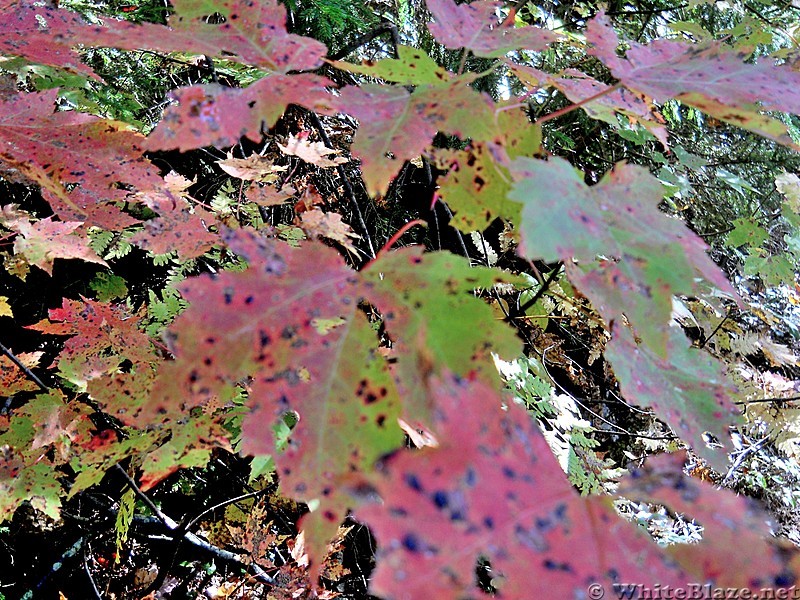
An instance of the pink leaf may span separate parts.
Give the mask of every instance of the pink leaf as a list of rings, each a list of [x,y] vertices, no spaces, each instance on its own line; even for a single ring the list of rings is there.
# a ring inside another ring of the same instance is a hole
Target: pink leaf
[[[553,42],[560,38],[553,32],[534,26],[516,28],[513,23],[499,22],[497,14],[506,3],[484,0],[457,5],[453,0],[426,0],[426,4],[436,20],[428,25],[430,31],[440,43],[451,49],[465,48],[482,57],[496,57],[501,56],[513,50],[523,49],[537,51],[543,51]]]
[[[499,598],[583,598],[590,583],[610,585],[618,580],[678,585],[686,577],[656,545],[615,514],[608,498],[583,498],[573,489],[530,416],[512,402],[504,409],[502,400],[489,386],[448,376],[431,386],[436,407],[434,428],[440,446],[399,452],[386,462],[384,477],[377,477],[376,487],[384,503],[366,506],[355,513],[371,527],[378,541],[377,567],[371,582],[371,592],[387,599],[454,599],[483,597],[476,584],[475,570],[479,558],[484,557],[491,566],[491,574]]]
[[[309,74],[293,75],[268,75],[245,89],[228,88],[215,84],[197,85],[179,89],[172,94],[178,105],[169,107],[156,128],[147,139],[147,148],[152,149],[178,149],[182,151],[212,145],[219,147],[231,146],[244,137],[259,141],[263,132],[274,125],[290,104],[297,104],[324,114],[330,114],[333,98],[324,88],[332,82],[324,78]]]

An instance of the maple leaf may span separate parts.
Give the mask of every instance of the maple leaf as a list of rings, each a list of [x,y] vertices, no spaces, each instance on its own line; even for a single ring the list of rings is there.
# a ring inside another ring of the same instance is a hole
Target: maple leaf
[[[588,24],[586,39],[593,46],[587,51],[603,61],[624,86],[643,93],[659,103],[673,98],[736,126],[751,130],[794,148],[798,148],[780,122],[760,113],[759,103],[763,109],[800,114],[800,74],[784,66],[779,66],[763,61],[754,64],[743,62],[745,57],[728,49],[720,42],[692,45],[670,40],[657,40],[646,46],[632,41],[625,42],[630,46],[624,59],[615,53],[620,41],[602,10]]]
[[[64,492],[57,473],[54,467],[46,458],[28,465],[9,445],[5,444],[0,447],[0,522],[10,519],[18,507],[24,502],[29,502],[31,506],[56,521],[60,518],[61,498]]]
[[[250,201],[255,203],[260,206],[278,206],[283,204],[292,199],[297,193],[295,189],[285,184],[279,191],[270,185],[251,185],[245,193],[245,197]]]
[[[327,50],[326,46],[315,39],[288,33],[286,29],[286,9],[275,0],[174,0],[175,13],[168,20],[169,26],[181,35],[181,46],[187,40],[192,40],[194,45],[182,48],[186,50],[215,55],[276,72],[285,73],[291,70],[308,70],[320,67]],[[148,47],[147,40],[134,40],[135,48]],[[170,45],[168,37],[166,40],[153,39],[151,43]],[[223,21],[207,19],[211,14],[223,16]],[[169,50],[176,48],[158,45],[154,48]]]
[[[521,253],[532,258],[570,263],[574,256],[580,263],[582,269],[569,265],[569,274],[609,323],[625,314],[630,320],[637,333],[653,349],[664,357],[668,337],[667,326],[671,318],[671,296],[699,292],[698,275],[733,297],[737,295],[723,273],[706,254],[707,245],[680,221],[667,216],[657,208],[664,194],[661,184],[643,168],[621,164],[597,185],[588,187],[569,163],[559,157],[546,161],[518,158],[511,167],[517,180],[508,198],[523,203]],[[594,267],[597,256],[612,257]]]
[[[189,423],[171,423],[169,438],[162,443],[148,449],[141,461],[141,489],[147,491],[173,473],[183,468],[203,468],[207,466],[211,457],[212,450],[221,448],[231,452],[230,432],[220,423],[220,419],[213,415],[193,415]]]
[[[9,303],[9,300],[7,296],[0,296],[0,317],[6,316],[9,317],[13,317],[13,312],[11,307]]]
[[[698,349],[689,347],[688,341],[677,327],[669,327],[668,352],[669,360],[660,357],[645,345],[637,344],[630,331],[617,323],[605,352],[605,357],[611,364],[620,386],[621,393],[628,400],[642,406],[652,408],[657,416],[671,426],[677,435],[688,442],[695,451],[718,470],[725,471],[728,464],[726,452],[708,447],[703,435],[706,431],[710,432],[723,447],[728,445],[730,427],[741,423],[742,419],[732,400],[737,394],[737,390],[723,369],[722,364],[710,355]]]
[[[436,150],[435,154],[438,168],[448,168],[447,174],[441,180],[437,194],[456,212],[450,224],[463,231],[483,231],[497,216],[515,223],[520,222],[522,204],[507,199],[512,183],[511,176],[505,167],[493,156],[492,149],[488,144],[474,143],[464,150]]]
[[[520,110],[499,110],[495,117],[499,132],[491,141],[473,142],[463,150],[434,149],[433,154],[439,168],[448,168],[447,174],[439,179],[438,197],[445,201],[456,213],[450,223],[461,230],[468,232],[484,230],[496,217],[515,223],[520,223],[521,205],[507,197],[513,182],[509,168],[513,159],[519,156],[532,156],[541,153],[542,132],[541,127],[531,123],[527,114]]]
[[[25,258],[28,263],[38,266],[52,276],[53,263],[56,258],[70,259],[75,258],[108,266],[106,262],[98,256],[90,246],[84,230],[76,231],[84,224],[80,222],[57,222],[49,218],[34,222],[30,222],[28,213],[17,210],[15,205],[6,205],[0,213],[0,224],[18,233],[14,246],[15,253]]]
[[[756,500],[685,475],[683,469],[686,459],[686,452],[677,452],[648,458],[643,467],[636,469],[622,480],[617,491],[621,495],[635,501],[666,505],[672,510],[697,521],[703,526],[703,540],[696,544],[674,544],[667,549],[693,576],[692,581],[715,581],[718,587],[757,589],[770,588],[777,594],[797,581],[798,572],[793,572],[791,562],[796,564],[800,555],[796,547],[774,538],[768,523],[770,517]]]
[[[347,477],[365,469],[382,454],[402,444],[402,433],[395,425],[400,408],[386,364],[375,350],[374,333],[358,310],[357,276],[333,249],[309,243],[295,249],[244,230],[226,235],[231,249],[247,259],[251,267],[243,273],[221,273],[213,282],[204,277],[188,281],[179,288],[191,305],[170,328],[178,361],[165,364],[159,373],[149,408],[141,417],[146,423],[159,406],[170,406],[180,397],[191,405],[202,403],[212,395],[221,394],[231,384],[250,376],[249,393],[251,409],[243,424],[243,450],[255,454],[273,454],[285,491],[303,501],[320,500],[320,507],[303,521],[317,566],[327,543],[346,513],[349,501],[337,489]],[[294,410],[300,415],[285,453],[277,453],[266,425],[282,420],[284,413]]]
[[[35,397],[13,411],[10,419],[5,416],[0,417],[0,521],[10,517],[18,505],[27,501],[36,509],[57,520],[59,515],[63,490],[60,480],[62,475],[55,467],[68,463],[73,457],[73,447],[89,440],[94,426],[89,416],[91,409],[81,402],[68,401],[61,391],[55,390]]]
[[[295,156],[306,162],[322,168],[328,168],[349,162],[346,158],[337,156],[329,157],[332,154],[339,154],[338,150],[326,147],[322,141],[312,142],[307,141],[308,132],[302,132],[298,135],[290,134],[285,145],[277,144],[283,153],[291,156]]]
[[[63,377],[84,390],[109,414],[128,424],[138,423],[135,414],[147,400],[155,378],[155,366],[158,362],[154,349],[148,337],[137,328],[137,318],[129,316],[123,307],[86,300],[79,302],[64,299],[62,308],[49,311],[49,319],[28,327],[43,333],[70,336],[54,363]],[[80,461],[73,467],[80,473],[70,490],[70,496],[99,482],[108,468],[130,456],[135,455],[141,471],[141,486],[145,491],[180,468],[201,467],[206,465],[214,448],[230,449],[229,434],[216,414],[194,415],[188,422],[183,414],[161,415],[166,424],[157,433],[149,423],[148,433],[129,431],[126,439],[107,444],[102,435],[92,436],[86,432],[94,427],[89,420],[77,422],[72,416],[75,408],[71,404],[65,408],[59,405],[48,411],[38,410],[37,415],[31,416],[28,406],[18,413],[35,421],[40,430],[34,439],[34,447],[52,444],[63,434],[70,435],[73,444],[82,446]]]
[[[38,389],[38,385],[34,382],[9,358],[5,354],[0,357],[0,395],[8,397],[22,391],[34,391]],[[40,360],[44,352],[23,352],[15,355],[23,365],[30,369],[38,366]]]
[[[340,487],[356,474],[369,469],[378,457],[401,445],[403,437],[396,420],[407,410],[415,420],[425,420],[430,410],[424,391],[426,379],[442,364],[460,373],[494,371],[490,355],[494,349],[506,356],[518,355],[520,347],[511,329],[497,323],[490,308],[470,294],[475,288],[505,278],[500,272],[470,268],[468,261],[443,252],[423,258],[420,249],[395,252],[380,258],[364,274],[355,273],[333,249],[309,241],[295,248],[246,229],[224,234],[228,247],[249,262],[247,271],[192,279],[179,287],[190,306],[168,329],[177,361],[162,365],[150,401],[138,418],[149,423],[162,409],[175,410],[203,404],[238,382],[248,382],[250,410],[243,423],[243,450],[253,454],[273,454],[286,493],[306,502],[319,499],[320,507],[305,518],[304,527],[315,564],[319,565],[324,548],[353,501]],[[357,306],[364,297],[384,311],[388,331],[398,343],[397,386],[421,391],[401,406],[392,375],[378,348],[376,335]],[[301,419],[292,431],[287,451],[279,454],[270,435],[265,435],[265,424],[280,422],[287,411],[296,411]]]
[[[83,388],[88,381],[115,373],[125,360],[138,364],[150,362],[153,357],[153,349],[149,338],[137,328],[137,319],[128,315],[123,307],[89,300],[79,301],[64,299],[61,308],[50,309],[48,318],[26,328],[52,335],[70,335],[54,364],[65,378]]]
[[[89,431],[94,427],[88,416],[87,407],[68,401],[61,391],[57,390],[45,394],[40,394],[34,399],[26,404],[14,413],[14,417],[24,417],[32,424],[35,432],[30,445],[30,450],[35,453],[39,453],[50,448],[54,448],[56,462],[61,463],[65,462],[71,458],[70,445],[78,443],[83,439],[91,438]]]
[[[64,221],[81,221],[108,229],[118,229],[138,222],[107,202],[126,199],[130,194],[120,184],[141,190],[150,189],[161,181],[152,165],[142,156],[141,135],[127,129],[126,125],[75,112],[52,112],[59,90],[54,89],[41,93],[19,94],[8,101],[0,102],[0,139],[2,146],[0,161],[15,169],[42,187],[42,192],[56,214]],[[63,184],[80,184],[68,193]]]
[[[92,75],[92,70],[80,63],[78,55],[70,49],[76,45],[103,46],[134,50],[146,48],[168,52],[190,52],[232,60],[274,72],[284,73],[293,70],[314,69],[321,66],[327,47],[315,39],[288,33],[286,29],[286,9],[275,0],[230,0],[220,1],[174,0],[175,12],[168,19],[168,26],[149,23],[133,23],[106,17],[102,24],[88,24],[74,12],[39,6],[27,1],[17,2],[6,0],[0,9],[6,16],[0,27],[0,52],[24,57],[34,62],[62,67]],[[209,19],[213,14],[219,18]]]
[[[515,28],[514,23],[498,22],[497,15],[505,5],[501,2],[481,0],[467,4],[458,5],[452,0],[426,0],[426,5],[436,21],[428,24],[429,30],[440,43],[451,49],[466,48],[476,55],[489,58],[502,56],[513,50],[524,49],[541,52],[560,37],[552,32],[535,26]]]
[[[99,79],[89,67],[83,63],[78,52],[71,49],[76,44],[73,32],[82,30],[87,24],[77,13],[39,5],[26,1],[4,0],[0,5],[0,53],[6,55],[21,56],[34,63],[59,67]]]
[[[339,110],[357,118],[360,123],[351,151],[361,159],[363,177],[369,194],[384,194],[393,176],[398,172],[404,161],[419,156],[439,131],[479,140],[492,139],[496,134],[492,104],[489,98],[472,90],[466,83],[470,78],[455,80],[447,85],[419,86],[412,94],[401,87],[387,87],[375,84],[365,84],[359,87],[350,86],[343,89],[336,101]]]
[[[383,314],[386,326],[398,355],[396,368],[397,380],[404,402],[403,418],[409,425],[426,427],[431,418],[429,378],[446,370],[461,375],[470,373],[490,382],[499,382],[492,354],[514,358],[521,353],[520,341],[510,328],[499,325],[490,306],[473,298],[476,289],[491,289],[495,284],[508,283],[523,285],[523,280],[494,269],[473,266],[463,258],[447,252],[425,253],[417,246],[385,255],[362,271],[367,297]]]
[[[209,226],[217,225],[217,219],[213,214],[198,206],[192,206],[185,198],[177,198],[168,192],[163,194],[148,194],[143,196],[144,203],[160,215],[159,217],[146,221],[143,230],[130,238],[131,242],[155,254],[166,254],[175,250],[182,260],[200,257],[220,241],[217,234],[209,231]]]
[[[485,558],[491,567],[498,598],[552,597],[557,598],[583,597],[590,582],[609,586],[618,581],[654,582],[675,585],[685,581],[685,576],[652,542],[616,515],[607,497],[582,498],[571,485],[530,416],[515,403],[506,404],[488,385],[447,376],[431,385],[436,409],[433,427],[440,442],[439,447],[399,452],[386,461],[382,475],[372,478],[383,502],[356,509],[356,517],[369,525],[378,541],[377,566],[371,580],[371,593],[390,599],[435,598],[447,599],[483,597],[475,582],[475,569],[479,558]]]
[[[326,86],[334,85],[328,79],[310,74],[285,75],[273,74],[263,78],[244,89],[234,89],[215,84],[197,85],[181,88],[171,94],[178,104],[167,108],[162,119],[147,139],[147,148],[168,150],[177,148],[182,151],[208,146],[224,147],[233,145],[245,136],[255,141],[261,140],[262,132],[275,124],[290,104],[297,104],[322,114],[331,114],[333,98],[326,90]]]
[[[353,245],[351,240],[360,238],[360,236],[353,231],[349,224],[342,221],[342,216],[338,213],[332,212],[328,214],[317,208],[301,212],[299,219],[299,226],[310,238],[321,237],[332,240],[337,242],[353,254],[358,254],[357,250]]]
[[[403,45],[397,45],[397,58],[390,58],[377,61],[365,61],[360,64],[354,64],[341,61],[333,61],[332,64],[339,69],[362,74],[403,85],[438,85],[452,80],[453,75],[445,69],[441,67],[428,55],[424,51]]]
[[[256,153],[251,154],[249,157],[241,159],[233,157],[230,151],[226,159],[217,161],[221,169],[231,176],[248,181],[265,182],[274,182],[278,180],[278,173],[286,171],[288,167],[275,165],[273,161]]]

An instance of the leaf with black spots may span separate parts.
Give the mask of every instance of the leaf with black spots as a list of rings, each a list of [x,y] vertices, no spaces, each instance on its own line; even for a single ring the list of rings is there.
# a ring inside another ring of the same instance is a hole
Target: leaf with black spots
[[[219,225],[215,215],[198,206],[192,206],[186,198],[176,196],[169,192],[165,193],[154,192],[140,197],[148,207],[157,212],[159,216],[144,223],[144,229],[130,238],[131,242],[155,254],[165,254],[174,251],[184,260],[201,256],[219,242],[219,236],[208,228]]]
[[[0,161],[41,186],[43,195],[58,216],[65,221],[83,222],[115,231],[138,222],[115,206],[112,201],[126,200],[130,194],[125,188],[140,190],[152,189],[161,182],[156,170],[143,155],[142,143],[145,139],[139,134],[128,130],[124,124],[74,112],[53,112],[58,90],[54,89],[40,93],[20,94],[5,102],[0,102],[0,139],[2,146]],[[77,184],[68,192],[66,185]]]
[[[351,151],[361,160],[364,181],[370,194],[385,194],[391,180],[400,169],[405,161],[419,156],[431,143],[435,135],[440,132],[477,140],[493,139],[497,133],[491,99],[467,86],[468,78],[455,80],[447,85],[419,86],[412,94],[402,87],[390,87],[374,84],[366,84],[359,87],[350,86],[343,89],[335,102],[338,109],[357,118],[360,123]]]
[[[353,271],[336,251],[319,243],[305,242],[296,248],[246,229],[224,234],[229,248],[247,261],[248,269],[240,273],[222,272],[213,278],[202,276],[183,283],[179,289],[190,305],[167,332],[177,360],[161,366],[151,399],[139,418],[143,424],[159,418],[159,413],[184,410],[203,405],[228,392],[237,384],[247,385],[250,409],[243,423],[243,451],[254,454],[272,454],[288,494],[305,502],[319,501],[319,509],[308,516],[304,525],[314,564],[318,565],[326,544],[354,501],[342,488],[360,473],[368,472],[379,457],[402,445],[403,435],[397,419],[406,413],[425,423],[431,411],[425,390],[429,377],[443,367],[464,374],[476,371],[496,378],[490,353],[495,350],[510,358],[519,354],[520,346],[511,329],[496,321],[490,308],[471,293],[504,277],[499,271],[469,268],[468,261],[447,253],[422,254],[419,249],[400,250],[379,258],[363,274]],[[397,370],[391,374],[374,333],[358,306],[365,299],[383,311],[388,333],[397,341]],[[300,415],[284,453],[276,447],[269,425],[280,422],[290,410]],[[402,405],[395,387],[410,391]]]
[[[457,599],[485,597],[477,586],[475,572],[479,558],[491,564],[492,583],[499,598],[582,598],[591,583],[600,583],[609,589],[615,581],[680,585],[687,577],[652,541],[616,515],[608,497],[582,498],[571,485],[531,417],[513,402],[505,406],[493,387],[449,376],[435,382],[432,387],[436,409],[433,428],[440,442],[439,447],[399,452],[387,460],[382,474],[374,478],[375,487],[384,502],[357,509],[356,517],[369,525],[378,541],[377,566],[371,580],[371,593],[387,599]]]
[[[27,328],[51,335],[70,335],[54,364],[64,377],[79,387],[85,387],[89,381],[116,373],[125,360],[135,365],[148,364],[154,360],[154,350],[150,339],[137,328],[138,319],[130,315],[123,306],[89,300],[79,301],[64,299],[62,307],[49,310],[49,318]]]
[[[162,119],[146,140],[147,148],[152,150],[177,149],[182,151],[209,146],[224,147],[233,145],[245,136],[255,141],[261,140],[262,133],[274,125],[290,104],[297,104],[322,114],[330,114],[334,99],[325,88],[333,83],[325,78],[310,74],[286,75],[273,74],[263,78],[244,89],[226,87],[216,84],[195,85],[178,89],[172,95],[177,104],[167,108]]]
[[[425,253],[417,246],[385,255],[362,272],[366,298],[379,309],[398,356],[395,370],[404,401],[404,420],[413,425],[427,425],[431,417],[430,377],[441,374],[445,370],[462,375],[473,374],[488,382],[500,383],[492,354],[511,359],[521,353],[521,343],[513,329],[500,323],[489,305],[473,297],[476,291],[490,289],[496,284],[526,282],[495,269],[471,266],[468,260],[447,252]]]
[[[686,452],[678,452],[648,458],[643,467],[637,468],[620,483],[618,494],[635,501],[663,505],[689,519],[696,520],[703,528],[703,540],[696,544],[673,544],[666,549],[692,574],[692,581],[714,581],[718,587],[758,589],[770,588],[778,598],[782,590],[789,592],[798,582],[797,566],[800,562],[800,554],[797,547],[774,537],[769,522],[771,517],[759,502],[751,498],[683,474]]]

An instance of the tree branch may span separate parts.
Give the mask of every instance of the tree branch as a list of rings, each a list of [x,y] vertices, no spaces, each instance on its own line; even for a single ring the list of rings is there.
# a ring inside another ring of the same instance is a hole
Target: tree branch
[[[48,391],[49,389],[38,377],[26,366],[7,348],[0,342],[0,351],[6,356],[32,381],[43,391]]]
[[[187,531],[182,531],[182,539],[194,546],[209,553],[222,560],[236,564],[246,570],[250,570],[260,582],[270,585],[275,585],[275,579],[265,572],[261,567],[254,563],[246,564],[239,555],[220,548]],[[166,528],[172,532],[180,535],[181,527],[177,522],[162,512],[140,488],[129,474],[118,463],[114,468],[121,474],[135,494],[156,516]]]
[[[393,42],[394,52],[394,57],[397,58],[397,48],[400,44],[399,33],[396,26],[392,23],[384,22],[371,31],[361,36],[336,53],[327,57],[329,61],[334,61],[342,59],[352,52],[372,41],[385,33],[389,33]]]

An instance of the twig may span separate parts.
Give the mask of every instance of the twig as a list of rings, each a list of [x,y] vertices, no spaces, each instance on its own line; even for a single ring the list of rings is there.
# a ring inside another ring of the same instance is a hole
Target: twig
[[[264,488],[266,489],[259,490],[228,499],[204,510],[186,523],[182,527],[183,530],[188,530],[206,515],[217,510],[247,499],[254,498],[269,492],[270,488]]]
[[[396,26],[392,23],[384,22],[371,31],[361,36],[333,55],[326,57],[331,61],[339,60],[347,56],[347,55],[385,33],[389,33],[392,39],[394,47],[394,57],[398,58],[397,48],[400,44],[399,34]]]
[[[535,305],[538,300],[544,295],[560,272],[561,270],[561,264],[560,261],[537,291],[532,298],[519,307],[519,311],[524,314],[527,309]]]
[[[71,546],[65,550],[56,562],[54,562],[50,569],[40,580],[33,589],[29,589],[21,598],[21,600],[31,600],[38,595],[38,594],[51,578],[56,573],[63,567],[63,563],[68,559],[74,557],[81,549],[85,542],[85,538],[81,537]]]
[[[336,169],[351,202],[355,214],[363,231],[363,237],[367,242],[370,253],[372,259],[376,258],[376,254],[369,232],[354,191],[344,168],[342,165],[337,165]],[[309,110],[308,114],[314,126],[317,130],[323,142],[327,148],[334,149],[333,145],[325,130],[324,126],[316,112]]]
[[[88,564],[86,553],[84,549],[82,560],[84,571],[87,577],[97,600],[103,600],[102,595],[97,586]]]
[[[715,335],[721,328],[723,324],[727,321],[731,313],[730,309],[725,316],[716,327],[708,337],[704,338],[698,348],[702,349]]]
[[[741,465],[749,454],[756,452],[760,447],[764,445],[769,438],[765,437],[755,443],[740,451],[734,462],[729,469],[722,481],[720,485],[724,485],[732,478],[734,473]]]
[[[7,348],[0,342],[0,351],[6,356],[19,368],[24,372],[27,377],[35,383],[43,391],[47,391],[50,389],[36,375],[27,367]]]
[[[423,168],[426,176],[427,184],[431,194],[430,210],[435,224],[437,237],[437,249],[442,250],[441,235],[441,228],[439,222],[438,215],[435,209],[436,199],[435,190],[433,189],[434,181],[432,171],[429,160],[423,155],[422,160]]]
[[[465,257],[469,259],[470,257],[463,236],[461,232],[458,228],[453,225],[450,225],[455,231],[461,247]],[[440,200],[439,202],[449,217],[450,221],[453,221],[454,215],[449,207],[446,202]]]
[[[644,439],[661,441],[662,440],[674,440],[681,439],[674,435],[669,435],[657,436],[625,431],[612,431],[604,429],[593,428],[591,433],[604,433],[610,435],[634,437]]]
[[[610,11],[606,12],[606,16],[616,16],[639,15],[650,15],[670,11],[674,11],[689,7],[690,3],[683,3],[671,7],[647,9],[623,10]]]
[[[246,564],[238,555],[218,547],[187,531],[182,531],[182,539],[194,546],[211,554],[225,561],[234,563],[245,569],[250,569],[258,580],[269,585],[275,585],[275,579],[265,572],[261,567],[254,563]],[[156,516],[167,529],[176,534],[181,534],[181,527],[177,522],[162,512],[140,488],[129,474],[119,465],[115,465],[115,469],[122,475],[135,494]]]
[[[734,401],[734,404],[741,405],[757,403],[774,403],[779,404],[783,402],[789,402],[800,401],[800,396],[792,396],[784,398],[776,397],[750,400],[740,401]]]

